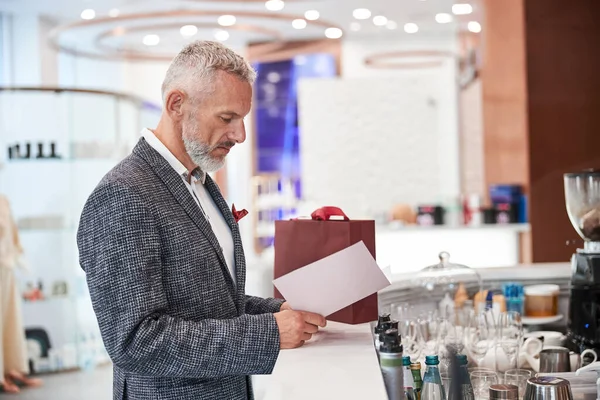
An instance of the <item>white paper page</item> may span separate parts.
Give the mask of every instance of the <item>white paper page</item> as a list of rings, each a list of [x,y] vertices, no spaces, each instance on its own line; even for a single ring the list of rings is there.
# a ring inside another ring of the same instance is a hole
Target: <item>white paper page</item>
[[[327,316],[390,285],[389,281],[379,267],[362,241],[345,249],[285,275],[273,281],[273,283],[293,309],[312,312]]]

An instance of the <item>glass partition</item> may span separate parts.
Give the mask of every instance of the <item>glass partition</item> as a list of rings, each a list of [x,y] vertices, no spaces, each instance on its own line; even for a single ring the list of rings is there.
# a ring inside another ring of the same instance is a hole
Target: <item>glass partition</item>
[[[0,88],[0,194],[8,197],[17,226],[29,269],[17,273],[23,298],[22,309],[28,342],[30,364],[34,372],[43,372],[93,367],[108,360],[101,340],[85,282],[85,275],[79,266],[76,239],[78,220],[85,202],[104,174],[129,153],[137,141],[142,127],[156,125],[161,109],[131,96],[99,91],[52,89],[28,89]]]

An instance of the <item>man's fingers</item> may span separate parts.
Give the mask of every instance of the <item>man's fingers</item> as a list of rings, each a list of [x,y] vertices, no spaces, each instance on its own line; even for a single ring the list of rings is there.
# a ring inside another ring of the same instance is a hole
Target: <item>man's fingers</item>
[[[309,323],[305,323],[304,332],[307,333],[313,334],[318,332],[318,326]]]
[[[301,337],[302,342],[308,341],[309,340],[312,338],[312,334],[308,333],[303,333]]]
[[[310,324],[322,327],[326,327],[326,319],[322,316],[318,314],[307,312],[302,312],[305,322],[309,323]]]

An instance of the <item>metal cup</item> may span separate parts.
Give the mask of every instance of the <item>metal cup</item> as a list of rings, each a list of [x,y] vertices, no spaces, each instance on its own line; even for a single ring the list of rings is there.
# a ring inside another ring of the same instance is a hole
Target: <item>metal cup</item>
[[[489,393],[489,400],[518,400],[519,398],[518,387],[514,385],[508,384],[496,384],[490,386]]]
[[[569,381],[559,378],[545,376],[541,377],[530,378],[527,383],[526,390],[523,399],[526,400],[573,400],[573,397]]]
[[[564,348],[558,349],[545,349],[540,352],[540,368],[539,372],[543,373],[571,372],[570,359],[570,354],[569,350]]]

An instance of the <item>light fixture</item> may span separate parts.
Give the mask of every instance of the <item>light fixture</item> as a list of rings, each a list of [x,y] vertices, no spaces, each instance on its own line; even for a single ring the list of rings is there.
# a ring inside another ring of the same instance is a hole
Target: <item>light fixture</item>
[[[373,19],[373,23],[377,26],[384,26],[387,24],[388,20],[385,16],[375,16]]]
[[[302,19],[296,19],[292,21],[292,24],[293,28],[298,29],[302,29],[306,28],[307,24],[306,20]]]
[[[361,24],[358,22],[352,22],[350,25],[350,29],[355,32],[360,30],[361,28]]]
[[[475,21],[470,21],[468,24],[468,29],[470,32],[477,33],[481,32],[482,28],[480,23]]]
[[[467,15],[472,13],[473,11],[473,7],[469,4],[463,4],[457,3],[452,6],[452,12],[456,15]]]
[[[81,12],[81,18],[85,20],[90,20],[94,19],[96,15],[95,10],[91,9],[86,9]]]
[[[305,12],[305,18],[310,21],[313,21],[319,19],[320,15],[319,11],[315,10],[309,10]]]
[[[386,25],[387,28],[391,30],[393,30],[397,29],[398,24],[395,21],[389,20]]]
[[[160,37],[158,35],[154,34],[149,34],[143,37],[143,44],[147,46],[154,46],[158,45],[160,41]]]
[[[417,33],[419,29],[417,24],[413,23],[406,23],[404,26],[404,30],[405,32],[410,34]]]
[[[217,21],[219,25],[224,26],[231,26],[235,24],[236,22],[236,17],[233,15],[223,15],[219,17]]]
[[[196,35],[197,31],[198,33],[198,28],[194,25],[185,25],[180,28],[180,34],[185,37],[190,37]]]
[[[114,18],[118,17],[120,14],[120,10],[115,8],[111,9],[108,14],[110,16],[108,17]]]
[[[369,19],[371,16],[371,11],[367,9],[361,8],[357,9],[356,8],[353,12],[353,17],[356,19],[362,20]]]
[[[447,13],[437,13],[435,17],[436,22],[440,24],[446,24],[452,22],[453,18],[452,15],[451,15]]]
[[[279,11],[283,9],[285,5],[283,0],[270,0],[266,1],[265,6],[268,10],[273,11]]]
[[[215,39],[219,41],[226,41],[230,36],[229,32],[224,30],[216,30],[214,34]]]
[[[343,33],[341,29],[332,27],[333,28],[327,28],[325,31],[325,36],[330,39],[338,39],[342,37]]]

